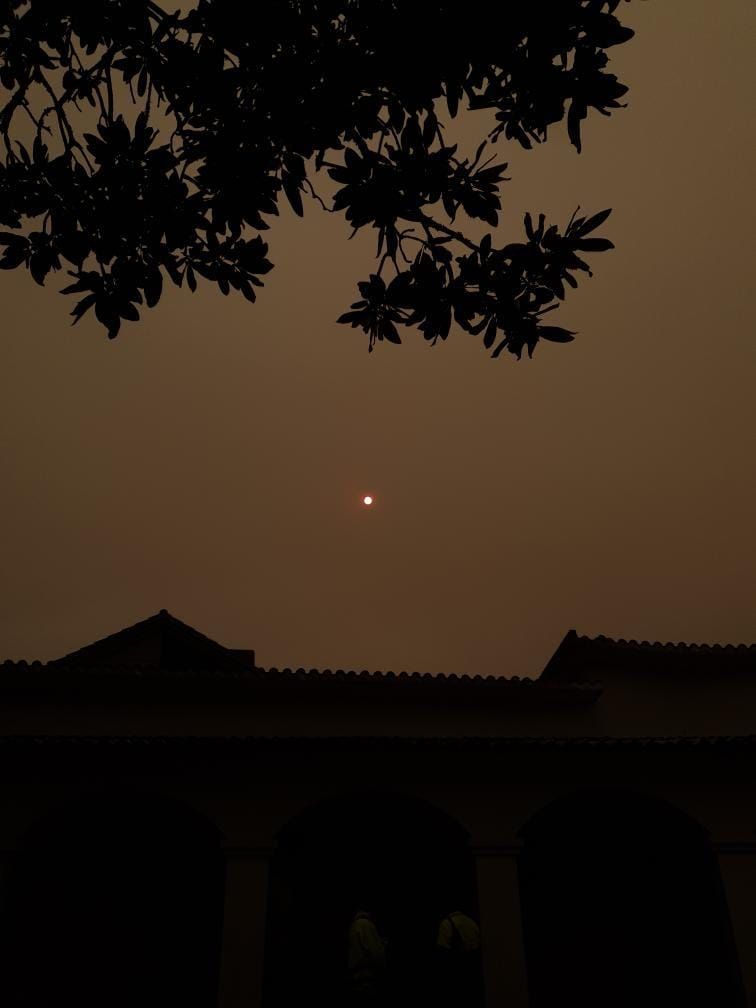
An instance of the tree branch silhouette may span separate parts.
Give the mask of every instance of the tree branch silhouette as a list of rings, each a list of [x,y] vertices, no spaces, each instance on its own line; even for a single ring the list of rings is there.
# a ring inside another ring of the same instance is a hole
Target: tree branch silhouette
[[[365,331],[371,351],[377,341],[401,342],[397,326],[417,327],[431,344],[447,338],[452,325],[479,336],[493,355],[532,353],[538,341],[568,342],[575,334],[564,328],[541,325],[542,314],[557,307],[588,266],[579,255],[612,248],[610,240],[588,236],[605,221],[609,211],[573,220],[563,229],[525,218],[525,240],[494,247],[506,163],[480,159],[502,138],[526,148],[546,141],[549,127],[565,122],[570,142],[580,151],[582,122],[592,110],[608,116],[628,89],[606,70],[608,50],[633,36],[614,14],[621,0],[514,0],[506,5],[440,0],[432,14],[400,0],[278,0],[253,7],[230,0],[198,0],[193,10],[169,14],[151,0],[0,0],[0,84],[7,93],[0,116],[6,154],[0,176],[0,269],[28,268],[37,284],[64,267],[73,280],[61,292],[76,297],[74,324],[91,308],[111,338],[161,298],[164,277],[194,292],[199,278],[252,300],[272,266],[262,237],[283,196],[297,216],[304,214],[303,192],[325,209],[344,214],[354,233],[366,227],[376,229],[378,270],[358,286],[360,297],[338,321]],[[493,124],[470,160],[445,141],[445,123],[462,109],[487,110]],[[492,229],[475,241],[457,221],[463,215]],[[29,151],[16,112],[26,110],[37,130]],[[325,170],[334,189],[331,201],[316,191],[312,178]],[[389,263],[395,274],[387,283],[380,274]]]

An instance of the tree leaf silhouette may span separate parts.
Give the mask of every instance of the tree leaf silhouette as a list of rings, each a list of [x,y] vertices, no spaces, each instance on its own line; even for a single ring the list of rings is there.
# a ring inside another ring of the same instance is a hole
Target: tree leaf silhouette
[[[110,338],[161,300],[164,276],[192,293],[200,276],[228,296],[233,290],[252,303],[272,266],[261,236],[278,212],[281,193],[298,217],[313,205],[344,215],[353,232],[366,227],[376,231],[377,269],[359,288],[362,298],[337,320],[365,331],[371,351],[376,342],[401,343],[399,327],[416,327],[431,345],[449,336],[452,325],[479,337],[491,355],[531,353],[540,339],[565,343],[570,331],[538,324],[590,268],[578,254],[612,249],[610,240],[594,235],[610,211],[572,220],[564,229],[525,215],[525,241],[500,241],[496,232],[507,165],[493,145],[509,140],[529,150],[563,122],[572,145],[581,150],[581,123],[594,112],[609,116],[628,89],[607,68],[610,50],[633,36],[618,18],[619,0],[515,0],[496,6],[480,0],[438,0],[432,9],[391,0],[263,0],[253,9],[234,0],[197,0],[189,10],[167,14],[155,0],[103,0],[101,4],[7,0],[0,16],[0,82],[5,90],[0,115],[4,151],[0,171],[0,269],[26,268],[40,285],[66,261],[74,280],[61,293],[79,296],[71,315],[75,324],[91,307]],[[471,157],[445,141],[446,120],[466,109],[489,111],[495,124]],[[467,219],[486,222],[493,231],[477,242],[465,230]],[[317,190],[324,167],[335,192]]]

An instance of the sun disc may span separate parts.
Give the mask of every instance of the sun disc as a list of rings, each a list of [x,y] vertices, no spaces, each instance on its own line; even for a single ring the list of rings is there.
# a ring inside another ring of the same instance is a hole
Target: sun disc
[[[373,503],[374,498],[370,495],[365,495],[362,500],[363,500],[363,504],[366,506],[371,506]]]

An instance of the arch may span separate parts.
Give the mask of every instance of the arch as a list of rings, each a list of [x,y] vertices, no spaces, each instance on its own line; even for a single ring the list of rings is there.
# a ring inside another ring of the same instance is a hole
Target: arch
[[[27,834],[10,879],[7,921],[14,968],[9,983],[19,1003],[36,1004],[75,1005],[79,1008],[142,1006],[149,1008],[177,1003],[190,1008],[209,1008],[216,1003],[222,922],[224,865],[218,830],[199,813],[177,801],[153,794],[130,792],[111,793],[84,797],[63,804],[36,822]]]
[[[427,984],[439,918],[457,908],[477,916],[477,898],[474,869],[466,831],[456,820],[423,800],[401,793],[373,791],[325,799],[295,815],[280,831],[272,863],[266,953],[265,1005],[283,1008],[304,1003],[339,1003],[347,988],[347,937],[350,919],[359,909],[372,911],[388,943],[392,1005],[416,1005],[428,1001]],[[302,966],[298,973],[290,968],[293,960]]]
[[[518,830],[518,836],[525,842],[539,842],[548,837],[554,827],[560,828],[569,823],[576,837],[588,829],[611,828],[620,818],[633,829],[645,829],[650,818],[656,822],[664,820],[679,831],[689,831],[705,841],[708,833],[700,823],[685,812],[663,798],[626,788],[584,788],[560,796],[535,812]]]
[[[665,1008],[676,1003],[691,1008],[715,1005],[732,1008],[743,1004],[717,862],[704,827],[671,804],[637,792],[620,790],[583,790],[558,799],[534,815],[520,831],[523,844],[519,867],[529,982],[532,1008],[554,1008],[571,1002],[592,1008],[610,1004],[622,1008],[643,1004],[649,1008]]]

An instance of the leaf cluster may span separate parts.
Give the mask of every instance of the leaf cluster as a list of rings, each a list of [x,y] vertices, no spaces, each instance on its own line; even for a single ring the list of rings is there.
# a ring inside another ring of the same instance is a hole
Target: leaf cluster
[[[432,10],[396,0],[272,0],[251,6],[232,0],[199,0],[189,12],[168,14],[152,0],[0,0],[0,134],[4,148],[0,176],[0,269],[26,267],[39,285],[61,268],[72,277],[61,293],[75,296],[74,323],[91,309],[110,337],[159,302],[165,280],[194,291],[199,278],[253,301],[271,264],[263,237],[283,198],[300,217],[309,202],[345,216],[354,231],[367,227],[376,230],[378,267],[359,287],[360,299],[338,320],[364,330],[371,350],[376,341],[400,342],[399,327],[417,327],[431,344],[447,338],[453,323],[481,338],[492,354],[532,352],[539,339],[565,343],[573,333],[541,322],[588,267],[581,255],[612,248],[610,241],[592,235],[610,212],[571,220],[564,229],[525,217],[525,240],[496,247],[493,231],[477,242],[462,231],[462,218],[497,228],[507,164],[497,159],[495,146],[502,137],[526,148],[546,140],[549,127],[564,122],[571,142],[580,151],[581,123],[592,110],[608,116],[627,89],[607,70],[608,50],[633,36],[616,15],[620,0],[516,0],[495,6],[481,0],[440,0]],[[445,141],[445,123],[463,108],[490,111],[491,127],[472,158]],[[328,200],[315,189],[318,173],[325,173]]]

